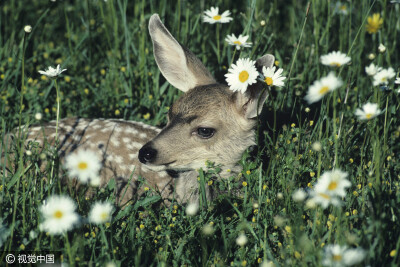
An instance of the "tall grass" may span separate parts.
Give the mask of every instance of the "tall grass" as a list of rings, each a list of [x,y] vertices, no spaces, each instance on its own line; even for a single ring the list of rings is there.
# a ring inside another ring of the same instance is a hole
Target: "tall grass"
[[[398,75],[400,59],[399,42],[400,23],[399,19],[400,5],[381,0],[373,1],[341,1],[347,7],[348,15],[341,14],[335,9],[336,1],[197,1],[130,1],[126,0],[90,1],[50,1],[44,0],[21,1],[12,0],[0,2],[0,118],[3,156],[13,141],[5,137],[7,132],[20,125],[35,123],[35,113],[43,113],[43,121],[55,120],[57,110],[57,98],[53,83],[37,71],[60,63],[67,70],[58,80],[60,91],[61,117],[115,117],[142,121],[160,127],[166,123],[165,113],[180,94],[160,74],[153,57],[151,41],[147,29],[148,18],[154,13],[159,13],[166,26],[177,39],[196,54],[220,82],[224,82],[224,76],[230,64],[240,57],[257,58],[266,53],[275,54],[276,64],[290,74],[283,89],[278,92],[273,90],[266,103],[266,118],[260,117],[260,125],[266,124],[259,137],[259,153],[253,158],[247,152],[240,163],[244,167],[241,177],[225,181],[213,181],[215,167],[200,172],[200,187],[207,185],[242,190],[241,198],[232,194],[222,195],[212,202],[203,201],[199,213],[191,217],[186,215],[184,206],[174,203],[168,207],[159,205],[160,198],[151,194],[126,208],[115,210],[111,223],[99,227],[83,221],[80,227],[63,236],[51,236],[39,230],[41,218],[38,208],[49,195],[56,194],[70,194],[78,204],[78,213],[85,217],[95,200],[113,200],[114,182],[98,191],[92,199],[86,199],[83,192],[60,187],[57,157],[54,153],[43,153],[31,143],[22,149],[33,153],[13,153],[10,159],[16,164],[10,172],[1,164],[0,209],[0,265],[4,264],[6,254],[28,251],[60,251],[62,260],[73,265],[86,265],[90,262],[100,266],[112,261],[116,266],[149,265],[219,265],[250,266],[271,262],[277,266],[320,266],[324,258],[324,248],[331,243],[363,248],[367,254],[361,265],[382,266],[398,266],[400,262],[400,203],[399,180],[400,96],[392,80],[385,88],[375,87],[363,69],[372,62],[382,67],[393,67]],[[292,200],[292,193],[301,187],[310,191],[322,173],[336,167],[346,171],[352,184],[341,207],[310,207]],[[351,64],[336,71],[345,84],[339,90],[310,107],[304,100],[308,87],[316,80],[327,74],[331,69],[320,64],[320,56],[337,49],[351,56]],[[216,26],[203,23],[201,17],[203,11],[213,6],[232,11],[233,22]],[[354,115],[355,109],[368,101],[378,103],[383,113],[372,121],[360,122]],[[223,41],[227,34],[249,34],[254,46],[236,52]],[[371,35],[365,31],[366,18],[374,13],[380,13],[384,22],[378,33]],[[46,172],[40,171],[38,163],[42,157],[51,158]],[[238,246],[235,239],[243,232],[249,240],[245,246]],[[25,36],[23,29],[26,24],[32,25],[33,31]],[[377,51],[380,42],[386,46],[384,54]],[[323,149],[315,152],[312,147],[318,141]],[[16,141],[23,145],[24,133]]]

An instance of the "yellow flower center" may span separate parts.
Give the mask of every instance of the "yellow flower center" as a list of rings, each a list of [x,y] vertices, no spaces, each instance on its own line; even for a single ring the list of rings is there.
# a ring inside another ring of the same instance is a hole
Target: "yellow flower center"
[[[216,15],[212,17],[214,18],[213,19],[218,21],[219,20],[221,19],[221,15]]]
[[[387,81],[387,77],[382,77],[381,80],[381,82],[386,82]]]
[[[336,67],[340,67],[341,65],[341,64],[337,62],[334,62],[330,63],[330,65]]]
[[[331,182],[328,186],[328,190],[335,190],[337,187],[337,183],[335,182]]]
[[[239,41],[234,41],[233,43],[238,45],[242,45],[243,44]]]
[[[340,8],[340,10],[345,11],[347,10],[347,7],[344,5],[343,4]]]
[[[373,115],[374,114],[368,113],[364,116],[368,119],[371,119]]]
[[[102,214],[101,212],[100,218],[103,220],[107,220],[108,218],[108,213],[104,212]]]
[[[325,199],[329,200],[330,198],[330,196],[326,194],[322,193],[319,193],[320,196]]]
[[[248,80],[249,76],[249,74],[246,70],[242,70],[244,71],[240,72],[239,77],[240,82],[244,83],[244,82]]]
[[[334,261],[341,261],[342,257],[343,256],[339,255],[334,254],[332,258]]]
[[[271,77],[267,77],[266,76],[265,81],[269,87],[273,82],[273,81]]]
[[[58,219],[62,218],[63,217],[63,213],[60,211],[58,210],[54,213],[54,217]]]
[[[88,168],[88,164],[85,162],[80,162],[78,165],[78,169],[83,170],[87,169]]]
[[[320,89],[319,93],[322,95],[326,94],[329,90],[329,87],[328,86],[324,86]]]

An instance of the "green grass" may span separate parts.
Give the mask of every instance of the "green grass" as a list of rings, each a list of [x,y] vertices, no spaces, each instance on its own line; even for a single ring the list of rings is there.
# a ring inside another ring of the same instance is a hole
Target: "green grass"
[[[61,251],[64,261],[71,264],[86,265],[92,261],[97,267],[113,261],[117,266],[158,265],[215,265],[252,266],[271,261],[277,266],[320,266],[324,257],[324,245],[337,244],[364,248],[366,257],[360,266],[398,266],[400,262],[400,193],[399,189],[400,167],[400,94],[392,79],[385,90],[374,86],[363,69],[372,62],[384,68],[393,67],[399,77],[400,57],[399,42],[400,24],[399,15],[400,5],[383,0],[371,1],[343,1],[349,12],[346,16],[335,12],[336,1],[167,1],[129,1],[125,0],[91,1],[56,1],[39,0],[25,1],[10,0],[0,2],[0,109],[1,137],[19,125],[36,123],[34,116],[38,111],[43,114],[43,122],[56,119],[56,93],[54,81],[42,78],[38,71],[59,64],[68,70],[58,79],[62,118],[68,116],[115,118],[138,120],[160,127],[166,124],[165,111],[181,94],[161,76],[154,60],[147,24],[150,15],[157,12],[173,36],[198,56],[219,81],[223,82],[230,63],[240,57],[256,58],[266,53],[274,54],[288,77],[284,88],[270,97],[265,104],[271,122],[259,144],[259,155],[252,161],[246,152],[241,162],[243,166],[242,179],[248,184],[241,189],[242,197],[223,195],[209,203],[203,202],[197,216],[187,217],[184,205],[158,206],[159,198],[149,195],[130,207],[114,211],[112,223],[100,227],[85,222],[64,236],[51,236],[39,231],[38,226],[42,220],[38,208],[49,195],[63,193],[72,196],[78,204],[78,213],[85,218],[95,200],[113,200],[113,184],[97,192],[93,199],[85,199],[83,192],[74,192],[58,186],[57,165],[49,165],[46,174],[38,169],[39,156],[34,148],[21,146],[22,136],[17,140],[16,169],[10,173],[1,165],[0,210],[0,266],[9,252],[40,251]],[[348,172],[351,184],[341,207],[309,208],[292,200],[294,190],[312,187],[320,175],[335,167]],[[351,64],[335,71],[344,82],[342,87],[310,107],[303,99],[312,82],[328,74],[331,69],[320,64],[320,56],[337,49],[351,56]],[[234,21],[217,26],[203,23],[201,19],[202,11],[218,5],[221,10],[231,10]],[[354,114],[355,109],[367,102],[378,103],[384,113],[369,122],[359,122]],[[254,46],[236,53],[223,40],[227,34],[245,32]],[[384,22],[378,33],[370,35],[365,29],[366,18],[374,13],[380,13]],[[246,234],[249,242],[241,248],[235,241],[241,232]],[[212,169],[200,174],[202,185],[213,176]],[[312,144],[318,141],[322,144],[322,152],[312,151]],[[34,30],[26,35],[22,29],[29,23]],[[384,53],[377,52],[380,42],[387,46]],[[212,233],[204,234],[204,226],[212,226]],[[290,118],[282,122],[279,117],[282,112]],[[224,182],[215,181],[211,186],[226,186]],[[26,148],[34,151],[30,157],[23,153]],[[234,180],[231,186],[240,188],[241,182]],[[369,59],[371,52],[376,56],[373,60]],[[217,35],[221,44],[217,50]]]

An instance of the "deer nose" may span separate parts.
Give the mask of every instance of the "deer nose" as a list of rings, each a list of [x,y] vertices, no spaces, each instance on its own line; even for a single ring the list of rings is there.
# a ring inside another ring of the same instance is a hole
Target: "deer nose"
[[[149,163],[151,163],[155,158],[157,154],[157,150],[153,149],[149,144],[145,144],[139,151],[139,155],[138,157],[140,162],[144,164]]]

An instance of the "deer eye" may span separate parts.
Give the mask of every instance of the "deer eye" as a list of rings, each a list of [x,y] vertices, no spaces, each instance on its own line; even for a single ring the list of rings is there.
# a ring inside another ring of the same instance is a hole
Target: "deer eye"
[[[208,128],[200,127],[197,129],[197,135],[200,137],[205,139],[210,138],[214,135],[215,131],[216,130],[212,128]]]

